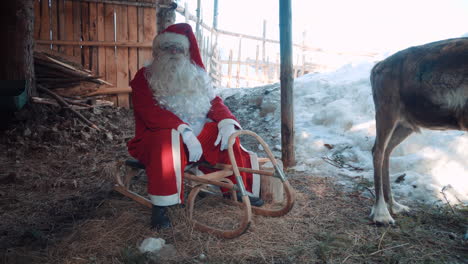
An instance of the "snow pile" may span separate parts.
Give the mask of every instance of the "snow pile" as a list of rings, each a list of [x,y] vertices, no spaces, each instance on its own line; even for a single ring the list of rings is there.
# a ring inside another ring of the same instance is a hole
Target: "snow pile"
[[[353,178],[362,177],[373,182],[373,171],[371,150],[375,139],[375,131],[374,108],[369,77],[373,62],[363,62],[356,64],[349,64],[334,72],[317,74],[309,74],[295,80],[294,88],[296,151],[297,165],[295,169],[313,174],[335,178],[340,182],[351,187]],[[395,149],[390,160],[390,172],[392,183],[400,176],[400,182],[391,184],[396,198],[417,200],[428,203],[433,203],[444,199],[444,193],[450,202],[459,202],[468,203],[468,140],[467,133],[459,131],[436,131],[425,130],[420,134],[413,134]],[[274,150],[275,155],[280,156],[280,92],[279,83],[262,87],[238,89],[225,89],[220,92],[226,103],[238,118],[245,129],[253,130],[263,137]],[[254,141],[242,140],[252,151],[260,151]],[[337,166],[332,166],[323,159],[333,160]]]

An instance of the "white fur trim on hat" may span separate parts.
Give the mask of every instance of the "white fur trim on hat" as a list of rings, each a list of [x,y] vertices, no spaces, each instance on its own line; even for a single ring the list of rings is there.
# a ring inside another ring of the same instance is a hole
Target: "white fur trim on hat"
[[[184,48],[185,49],[189,50],[190,44],[188,38],[184,35],[176,33],[170,32],[166,32],[156,36],[153,43],[153,50],[162,45],[160,44],[167,43],[176,43],[181,44]]]

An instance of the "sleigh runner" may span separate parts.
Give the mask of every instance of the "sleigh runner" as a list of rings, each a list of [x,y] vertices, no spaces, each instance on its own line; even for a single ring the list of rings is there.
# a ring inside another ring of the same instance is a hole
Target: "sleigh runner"
[[[252,220],[252,213],[264,216],[278,217],[287,214],[293,207],[295,200],[295,194],[279,165],[265,141],[259,137],[256,133],[246,130],[240,130],[230,136],[228,146],[228,151],[231,165],[225,164],[217,164],[213,166],[203,163],[195,164],[198,166],[204,166],[220,170],[199,176],[187,170],[184,173],[185,182],[190,182],[191,189],[186,200],[186,213],[195,230],[197,230],[210,233],[223,238],[234,238],[239,236],[246,232],[250,225]],[[204,224],[194,219],[195,200],[200,191],[208,190],[210,185],[224,188],[230,191],[230,203],[239,207],[242,216],[237,227],[230,230],[222,229]],[[280,180],[285,194],[285,200],[280,208],[274,209],[264,208],[253,206],[251,204],[244,184],[240,172],[253,173],[270,177],[274,177]],[[236,138],[241,135],[249,135],[255,138],[263,147],[268,157],[259,159],[259,163],[263,164],[269,161],[273,164],[273,169],[268,170],[262,169],[256,170],[248,168],[238,167],[234,156],[233,145]],[[124,176],[116,174],[116,183],[113,189],[124,195],[149,208],[153,207],[151,201],[136,193],[130,190],[130,183],[133,177],[137,175],[138,171],[145,168],[144,165],[135,160],[128,160],[125,162],[126,168]],[[237,182],[235,185],[228,177],[234,174]],[[239,192],[243,202],[237,200],[237,192]]]

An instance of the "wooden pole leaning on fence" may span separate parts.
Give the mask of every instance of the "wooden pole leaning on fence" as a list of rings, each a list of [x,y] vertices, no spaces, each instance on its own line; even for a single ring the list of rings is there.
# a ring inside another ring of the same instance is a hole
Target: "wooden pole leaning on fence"
[[[293,86],[292,55],[292,21],[291,0],[279,0],[280,8],[280,44],[281,66],[281,132],[282,156],[283,164],[285,168],[291,167],[295,165],[294,138],[294,115],[293,108],[294,110],[293,97]]]

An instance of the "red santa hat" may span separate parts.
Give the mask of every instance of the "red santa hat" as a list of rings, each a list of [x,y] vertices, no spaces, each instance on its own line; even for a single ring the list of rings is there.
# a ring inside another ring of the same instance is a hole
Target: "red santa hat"
[[[200,67],[205,69],[200,54],[197,42],[191,26],[186,23],[180,23],[171,25],[158,35],[155,38],[153,42],[153,50],[159,46],[164,43],[176,43],[181,44],[184,48],[189,49],[191,61]]]

